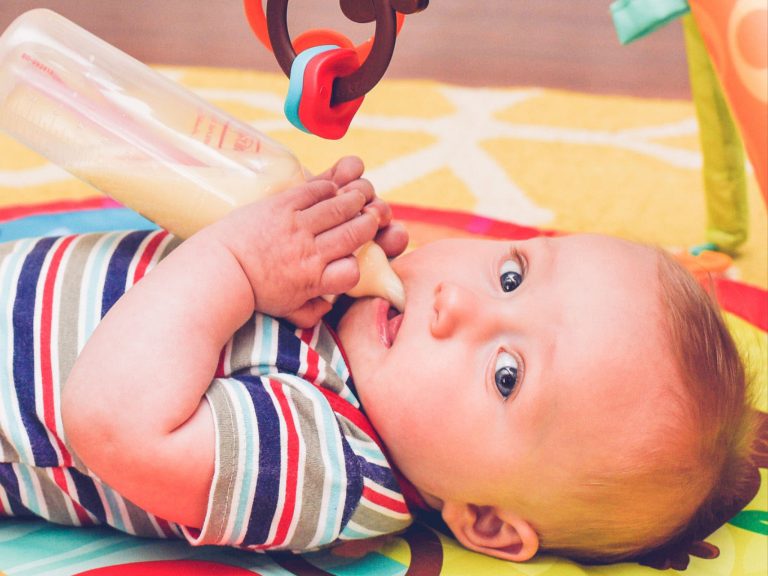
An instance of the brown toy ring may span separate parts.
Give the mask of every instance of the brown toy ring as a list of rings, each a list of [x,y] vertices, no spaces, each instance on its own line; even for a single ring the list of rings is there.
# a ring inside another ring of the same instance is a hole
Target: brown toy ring
[[[372,0],[375,11],[375,29],[373,45],[368,56],[358,70],[347,76],[336,79],[333,85],[332,104],[353,100],[365,95],[380,81],[386,71],[394,51],[396,36],[396,11],[390,6],[390,0]],[[288,31],[287,20],[287,10],[288,0],[267,0],[266,17],[270,41],[274,55],[286,75],[290,76],[292,64],[296,56]]]

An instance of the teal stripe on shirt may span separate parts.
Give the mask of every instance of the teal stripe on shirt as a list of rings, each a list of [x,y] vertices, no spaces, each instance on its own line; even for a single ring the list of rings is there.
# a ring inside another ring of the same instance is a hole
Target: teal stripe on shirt
[[[244,536],[247,530],[252,505],[251,496],[255,493],[256,471],[259,448],[259,436],[252,410],[252,399],[243,386],[235,381],[226,387],[232,392],[234,407],[241,408],[236,415],[236,421],[238,425],[238,436],[245,445],[239,448],[245,455],[245,467],[241,470],[242,478],[237,491],[234,530],[233,534],[241,541],[240,536]]]
[[[84,319],[82,327],[82,332],[79,336],[78,351],[96,327],[101,319],[101,293],[103,289],[103,277],[107,270],[115,248],[125,234],[122,233],[105,234],[103,239],[94,246],[91,257],[87,266],[91,266],[90,273],[85,276],[86,280],[83,284]]]
[[[10,385],[1,386],[3,413],[5,425],[4,429],[21,460],[27,462],[34,462],[34,456],[23,426],[17,426],[12,424],[22,422],[15,393],[15,387]],[[0,294],[16,294],[16,288],[21,270],[27,257],[36,244],[36,240],[25,240],[15,244],[13,251],[3,259],[2,268],[2,278],[0,278]],[[13,325],[13,310],[15,298],[10,298],[8,302],[2,304],[7,312],[3,314],[6,318],[6,325],[0,329],[0,349],[8,355],[3,360],[3,371],[2,378],[7,382],[14,382],[13,367],[13,346],[8,336],[14,334]]]
[[[261,341],[260,352],[258,363],[259,367],[266,367],[273,368],[274,356],[273,351],[277,349],[277,340],[278,322],[270,317],[260,315],[258,322],[257,331],[260,326]]]
[[[19,486],[19,490],[24,506],[38,515],[42,517],[46,517],[47,507],[44,502],[39,499],[35,484],[28,465],[20,463],[12,466],[17,478]],[[22,492],[22,485],[24,489]]]

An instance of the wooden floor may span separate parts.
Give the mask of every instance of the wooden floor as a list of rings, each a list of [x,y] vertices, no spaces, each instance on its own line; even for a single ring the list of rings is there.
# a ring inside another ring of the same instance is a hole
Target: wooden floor
[[[407,18],[386,77],[431,78],[470,86],[545,86],[599,93],[690,99],[687,72],[680,22],[676,22],[631,46],[619,46],[609,15],[610,0],[433,0],[425,11]],[[18,15],[31,8],[48,7],[64,15],[146,63],[221,66],[278,71],[277,63],[252,35],[246,21],[241,0],[0,0],[0,30],[4,28]],[[331,27],[342,31],[357,42],[371,34],[371,27],[352,24],[342,16],[336,0],[295,0],[289,3],[289,22],[293,35],[308,28]]]

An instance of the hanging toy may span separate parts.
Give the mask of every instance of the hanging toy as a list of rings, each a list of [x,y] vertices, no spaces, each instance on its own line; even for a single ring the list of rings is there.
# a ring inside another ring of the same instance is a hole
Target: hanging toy
[[[341,10],[347,18],[357,23],[375,22],[375,31],[372,37],[358,46],[341,33],[325,29],[310,30],[300,35],[292,43],[287,26],[288,0],[266,0],[266,14],[261,0],[243,0],[249,24],[260,41],[273,52],[284,73],[291,79],[285,106],[286,117],[296,128],[329,139],[338,139],[343,137],[365,96],[382,78],[392,57],[396,39],[404,20],[404,15],[419,12],[427,7],[429,0],[340,0]]]

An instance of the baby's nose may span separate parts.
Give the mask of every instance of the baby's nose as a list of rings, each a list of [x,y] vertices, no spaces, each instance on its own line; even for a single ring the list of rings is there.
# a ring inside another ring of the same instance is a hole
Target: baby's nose
[[[441,282],[435,287],[434,300],[434,314],[430,328],[433,336],[437,338],[446,338],[451,336],[463,327],[470,326],[476,321],[479,311],[479,298],[470,290],[452,282]]]

